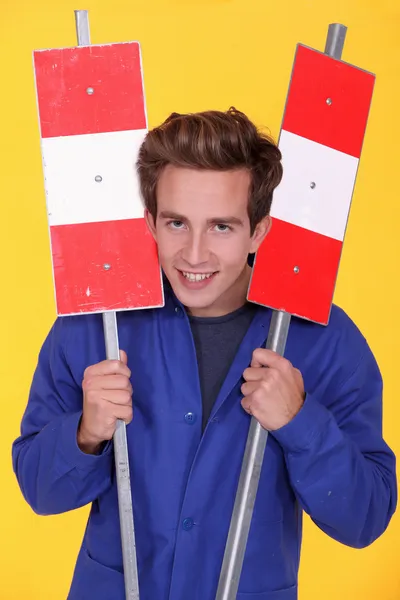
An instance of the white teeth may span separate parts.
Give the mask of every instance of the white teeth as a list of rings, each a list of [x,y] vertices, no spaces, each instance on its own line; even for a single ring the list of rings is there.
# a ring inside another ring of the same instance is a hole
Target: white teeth
[[[203,274],[186,272],[182,272],[185,278],[186,278],[190,281],[202,281],[202,280],[210,278],[213,273]]]

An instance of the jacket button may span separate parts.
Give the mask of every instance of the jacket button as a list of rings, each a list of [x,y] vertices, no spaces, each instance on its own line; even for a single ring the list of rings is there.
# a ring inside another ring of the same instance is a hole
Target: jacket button
[[[187,424],[193,424],[196,422],[197,418],[195,414],[191,412],[189,412],[185,414],[184,418]]]
[[[183,520],[183,529],[187,531],[191,530],[193,528],[194,522],[192,518],[187,518]]]
[[[178,317],[183,317],[183,312],[181,308],[182,307],[176,306],[175,308],[175,312]]]

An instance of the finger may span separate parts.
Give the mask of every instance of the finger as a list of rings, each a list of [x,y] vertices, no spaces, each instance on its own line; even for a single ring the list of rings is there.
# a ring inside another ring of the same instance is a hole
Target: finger
[[[108,375],[110,376],[100,377],[98,379],[101,389],[112,390],[128,390],[132,394],[132,386],[130,380],[124,375]]]
[[[256,381],[251,381],[249,382],[245,382],[241,387],[241,392],[244,396],[248,396],[254,393],[259,386],[259,383]]]
[[[102,390],[101,397],[103,400],[112,404],[119,405],[132,406],[132,394],[128,391],[122,390],[118,390],[112,389],[114,390]]]
[[[131,407],[129,406],[124,406],[120,405],[115,407],[114,416],[117,419],[125,421],[127,425],[132,421],[133,417],[133,412]]]
[[[128,361],[127,353],[123,350],[120,350],[120,360],[123,364],[127,365]]]
[[[132,394],[132,386],[130,380],[124,375],[109,375],[105,376],[89,377],[83,382],[83,387],[86,392],[90,391],[99,390],[128,390]]]
[[[286,371],[290,367],[292,367],[291,363],[285,358],[273,351],[268,349],[258,348],[253,352],[251,366],[255,368],[262,367],[267,367],[274,368],[280,371]]]
[[[95,377],[103,375],[108,375],[117,374],[124,375],[129,378],[131,376],[131,372],[128,366],[121,361],[115,360],[106,360],[98,363],[87,368],[84,374],[84,378],[91,377]]]
[[[248,399],[244,398],[241,403],[242,404],[242,408],[249,414],[252,415],[252,412],[251,403]]]
[[[263,369],[259,367],[248,367],[243,373],[243,378],[247,381],[257,381],[264,380],[268,375],[268,371],[267,369]]]

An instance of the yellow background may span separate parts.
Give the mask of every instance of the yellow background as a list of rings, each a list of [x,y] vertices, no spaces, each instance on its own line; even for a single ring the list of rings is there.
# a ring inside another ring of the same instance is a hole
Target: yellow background
[[[377,74],[377,82],[350,219],[335,299],[360,326],[375,352],[385,378],[385,437],[396,452],[400,451],[398,366],[400,327],[398,317],[398,264],[400,256],[399,145],[400,4],[395,0],[143,0],[88,0],[84,7],[67,0],[0,0],[1,152],[0,283],[0,380],[1,384],[0,489],[0,599],[59,600],[65,599],[88,512],[87,508],[64,516],[36,517],[22,499],[11,468],[11,443],[18,433],[38,350],[55,316],[31,50],[76,45],[73,9],[90,10],[92,44],[141,40],[150,127],[157,124],[172,111],[190,111],[235,106],[278,135],[296,43],[301,42],[323,51],[329,22],[341,22],[349,27],[343,59]],[[300,577],[300,600],[400,600],[400,520],[395,516],[387,533],[371,547],[361,552],[345,548],[321,533],[307,518]]]

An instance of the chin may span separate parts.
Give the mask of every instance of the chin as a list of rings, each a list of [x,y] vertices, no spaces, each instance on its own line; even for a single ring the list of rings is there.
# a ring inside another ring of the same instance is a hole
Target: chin
[[[174,290],[175,295],[182,304],[187,307],[190,308],[204,309],[209,307],[217,301],[219,294],[212,294],[202,291],[190,291],[183,288],[179,285],[175,286],[172,284],[173,292]]]

